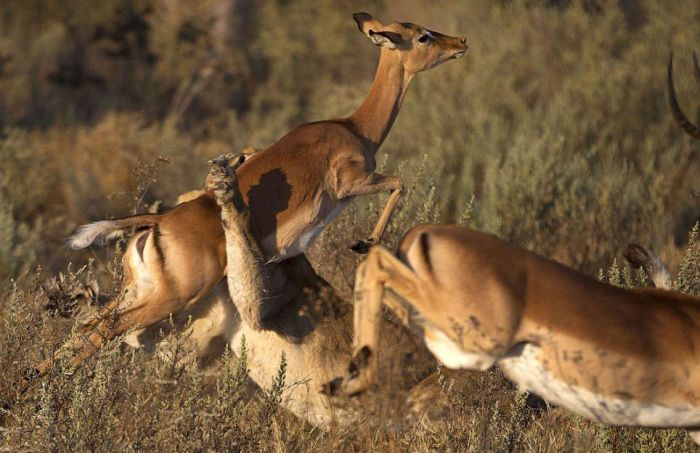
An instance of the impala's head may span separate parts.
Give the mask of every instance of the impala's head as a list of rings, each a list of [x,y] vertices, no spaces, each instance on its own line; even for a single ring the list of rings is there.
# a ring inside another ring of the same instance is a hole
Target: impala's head
[[[448,36],[425,28],[419,25],[404,22],[400,23],[396,22],[384,25],[369,14],[363,12],[352,15],[360,30],[371,39],[375,45],[398,53],[406,71],[414,73],[430,69],[446,61],[462,57],[467,49],[466,38]]]

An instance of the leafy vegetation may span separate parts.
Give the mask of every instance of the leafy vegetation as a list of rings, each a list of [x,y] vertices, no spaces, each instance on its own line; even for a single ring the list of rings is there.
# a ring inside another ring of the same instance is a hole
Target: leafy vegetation
[[[677,0],[482,0],[435,2],[420,0],[315,1],[177,0],[40,0],[4,0],[0,17],[0,375],[0,400],[14,401],[12,384],[22,372],[57,348],[69,334],[75,322],[52,317],[41,283],[61,270],[75,286],[89,273],[105,287],[117,288],[119,248],[79,254],[62,249],[62,240],[78,223],[171,206],[179,193],[202,185],[209,158],[248,146],[264,147],[298,123],[349,114],[369,91],[378,52],[358,31],[350,15],[364,9],[383,20],[410,20],[446,33],[466,35],[471,46],[465,58],[417,77],[378,159],[385,172],[403,176],[407,189],[387,233],[386,244],[396,245],[404,231],[416,223],[453,221],[484,229],[595,276],[603,267],[605,278],[618,285],[640,284],[635,271],[614,263],[630,240],[650,245],[678,275],[674,287],[695,295],[700,287],[700,253],[696,228],[687,236],[700,216],[696,197],[700,144],[685,136],[671,119],[665,93],[665,72],[669,51],[674,50],[678,96],[692,120],[700,119],[700,95],[692,81],[691,50],[700,46],[700,3]],[[220,370],[202,375],[196,368],[186,339],[175,335],[159,356],[123,349],[114,341],[81,369],[70,374],[57,369],[22,403],[3,415],[0,449],[11,451],[62,450],[163,450],[386,451],[678,451],[693,448],[684,431],[611,428],[589,422],[559,409],[543,409],[515,390],[498,371],[469,375],[470,391],[463,390],[446,374],[440,384],[450,415],[437,424],[415,424],[399,432],[365,423],[321,433],[277,408],[284,389],[284,367],[267,389],[252,389],[247,381],[244,348],[221,359]],[[385,198],[379,196],[356,200],[325,232],[310,254],[319,272],[348,299],[357,258],[347,246],[366,235]],[[75,277],[75,270],[89,262],[89,270]]]

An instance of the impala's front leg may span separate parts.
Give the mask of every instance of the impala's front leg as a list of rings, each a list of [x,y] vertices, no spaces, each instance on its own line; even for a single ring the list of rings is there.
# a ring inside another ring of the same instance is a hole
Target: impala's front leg
[[[348,196],[368,195],[388,191],[389,196],[385,206],[371,234],[368,239],[359,241],[350,248],[357,253],[366,254],[371,246],[378,243],[383,235],[392,213],[398,202],[403,188],[402,180],[396,176],[390,176],[374,173],[370,177],[349,191]]]
[[[337,378],[325,385],[322,390],[327,394],[351,396],[368,389],[377,376],[379,362],[378,351],[380,328],[383,321],[381,306],[385,304],[407,325],[409,321],[409,313],[404,302],[415,300],[418,296],[416,276],[413,272],[386,249],[380,246],[375,246],[370,251],[367,258],[357,269],[354,292],[354,330],[353,355],[346,376]],[[387,287],[396,294],[386,293]]]

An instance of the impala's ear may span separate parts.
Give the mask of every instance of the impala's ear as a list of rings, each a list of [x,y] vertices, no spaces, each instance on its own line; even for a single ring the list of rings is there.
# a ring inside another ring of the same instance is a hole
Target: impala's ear
[[[370,38],[370,31],[379,32],[385,27],[382,23],[375,19],[369,14],[365,12],[361,12],[353,14],[353,18],[357,24],[360,31]]]
[[[380,47],[385,47],[392,50],[396,48],[401,42],[402,37],[399,34],[391,32],[375,32],[370,29],[369,35],[371,39],[374,44]]]

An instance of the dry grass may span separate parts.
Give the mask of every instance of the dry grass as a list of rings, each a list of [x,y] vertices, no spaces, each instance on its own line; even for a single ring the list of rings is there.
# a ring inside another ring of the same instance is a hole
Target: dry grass
[[[300,122],[348,114],[366,96],[376,61],[376,50],[357,32],[349,14],[366,9],[382,19],[412,20],[440,31],[466,34],[472,47],[464,59],[417,77],[379,159],[383,170],[404,176],[407,188],[385,241],[394,246],[408,227],[421,222],[454,221],[473,225],[595,275],[603,267],[605,278],[616,284],[637,284],[635,272],[613,263],[632,239],[653,247],[678,274],[677,289],[694,294],[700,293],[700,254],[695,231],[688,246],[688,233],[700,216],[695,190],[699,145],[682,134],[670,117],[665,96],[665,66],[670,49],[675,51],[678,96],[692,119],[700,120],[700,104],[690,65],[690,49],[700,46],[700,3],[677,0],[616,1],[604,0],[426,2],[422,0],[239,2],[224,0],[105,0],[86,9],[81,1],[45,0],[38,2],[8,0],[0,18],[0,359],[0,397],[9,402],[16,397],[11,386],[23,370],[56,349],[72,331],[73,320],[50,317],[41,282],[63,270],[70,281],[96,277],[104,288],[119,288],[118,249],[79,254],[62,249],[62,239],[79,223],[171,205],[179,192],[202,186],[208,158],[249,145],[264,146]],[[694,447],[684,431],[611,428],[584,420],[559,409],[541,408],[516,391],[497,370],[476,375],[444,375],[440,388],[450,415],[436,424],[416,424],[400,432],[366,423],[322,433],[278,408],[282,381],[253,390],[246,379],[241,352],[221,358],[221,371],[203,376],[194,365],[186,338],[174,336],[161,356],[125,349],[113,342],[74,374],[57,370],[5,416],[0,433],[0,450],[17,451],[181,450],[186,451],[686,451]],[[327,230],[311,253],[316,268],[345,297],[349,297],[356,258],[346,247],[367,234],[384,196],[358,200]],[[89,269],[74,275],[89,260]]]

